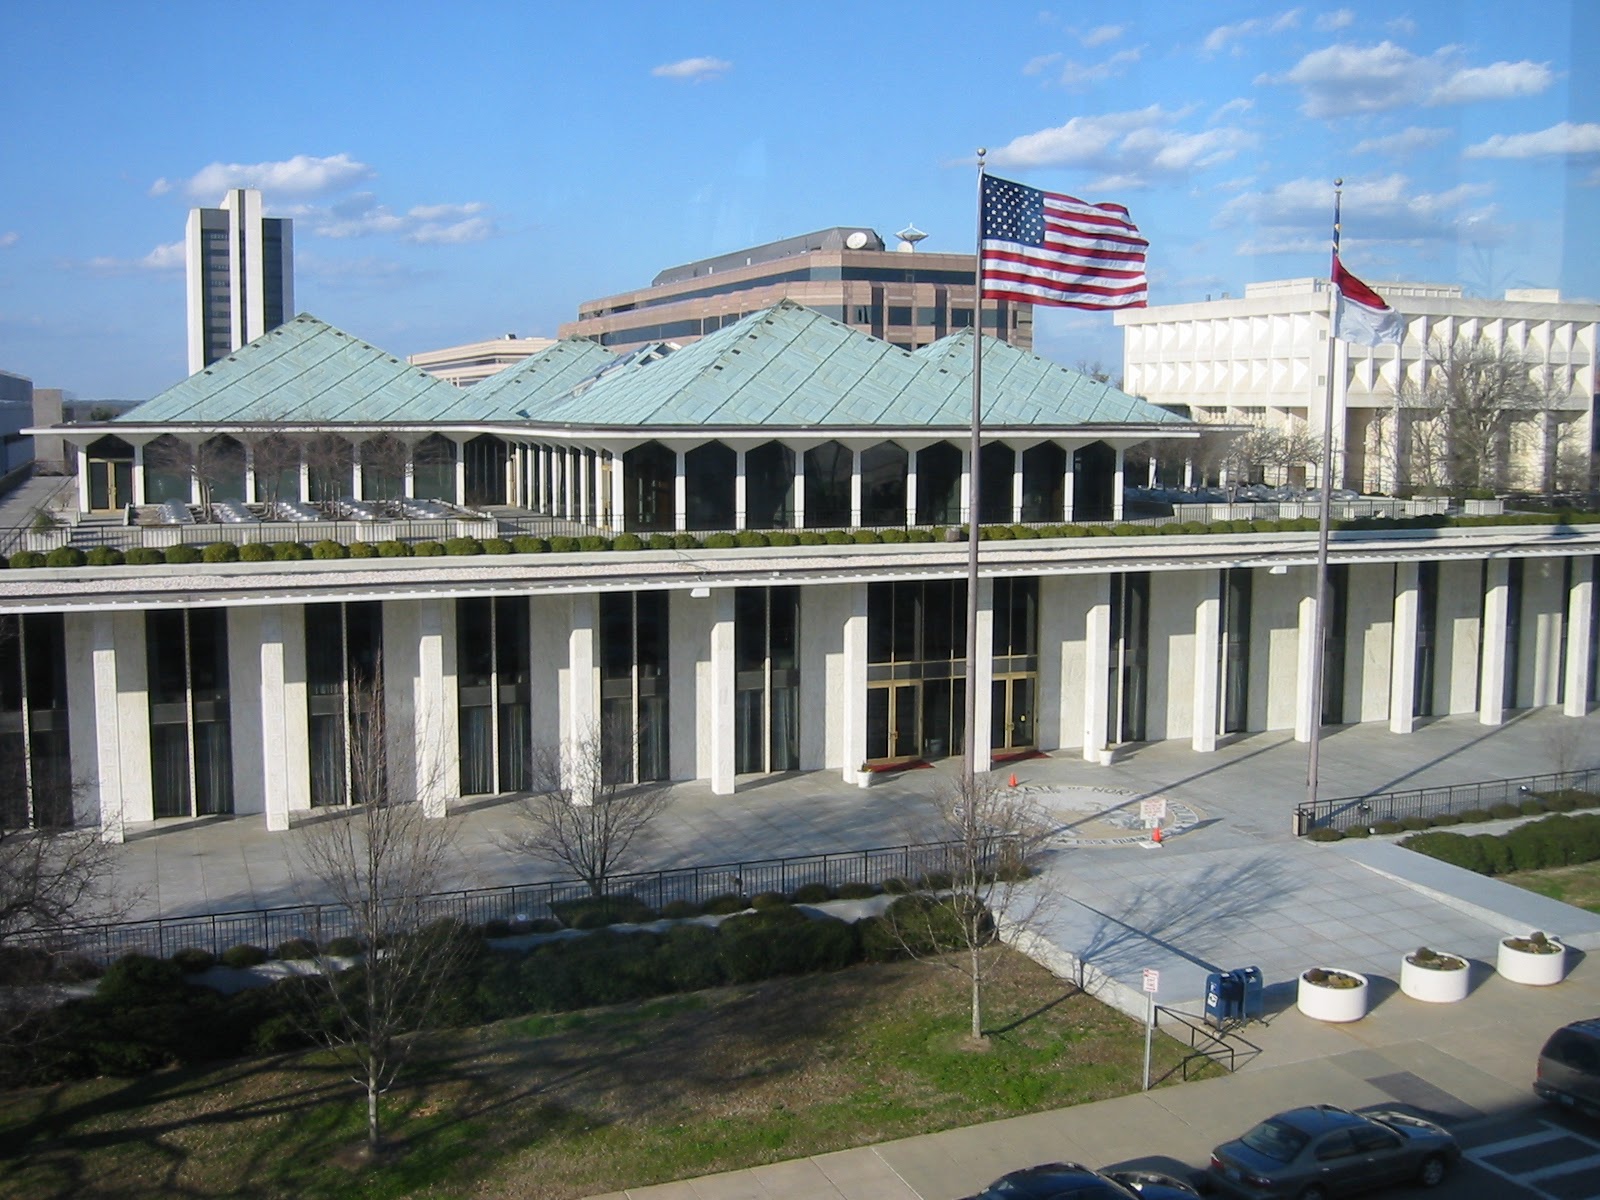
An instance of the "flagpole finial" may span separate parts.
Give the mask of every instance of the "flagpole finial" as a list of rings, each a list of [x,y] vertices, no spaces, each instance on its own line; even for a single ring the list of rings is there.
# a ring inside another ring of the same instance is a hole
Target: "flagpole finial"
[[[986,157],[987,151],[985,147],[978,147],[977,152],[978,162],[980,166],[983,165]]]
[[[1336,178],[1334,181],[1334,187],[1337,189],[1342,189],[1343,183],[1344,182],[1342,178]]]

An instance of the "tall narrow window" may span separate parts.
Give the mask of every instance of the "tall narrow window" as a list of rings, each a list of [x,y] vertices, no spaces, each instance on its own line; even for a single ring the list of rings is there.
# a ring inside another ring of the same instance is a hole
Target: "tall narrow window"
[[[146,612],[153,813],[158,818],[230,813],[233,809],[227,656],[226,613],[219,609],[154,609]]]
[[[1439,564],[1435,561],[1423,561],[1418,564],[1417,627],[1415,658],[1413,717],[1433,716],[1436,669],[1439,592]]]
[[[735,598],[736,770],[740,773],[763,773],[798,769],[799,697],[798,645],[799,589],[794,587],[738,588]]]
[[[1220,707],[1222,715],[1221,733],[1244,732],[1248,726],[1251,619],[1253,575],[1249,568],[1232,568],[1225,571],[1219,654],[1219,685],[1222,690]]]
[[[994,581],[990,745],[996,751],[1029,749],[1036,744],[1035,719],[1038,672],[1038,580],[1034,578],[1001,578]]]
[[[0,616],[0,830],[40,827],[68,827],[74,823],[68,736],[64,622],[59,613],[22,616]]]
[[[669,593],[662,591],[603,593],[600,598],[600,688],[604,774],[607,782],[642,782],[669,778],[668,669],[668,631]]]
[[[1114,574],[1111,579],[1110,614],[1111,634],[1108,710],[1112,725],[1110,740],[1114,743],[1145,741],[1147,731],[1149,591],[1150,577],[1147,571]]]
[[[385,713],[381,656],[382,634],[382,606],[376,602],[307,605],[305,612],[307,657],[311,803],[318,807],[336,807],[382,799],[385,792],[386,774]]]
[[[1327,580],[1327,610],[1324,631],[1321,720],[1323,724],[1342,724],[1344,719],[1344,709],[1349,570],[1346,564],[1329,565]]]
[[[870,583],[867,620],[868,664],[866,733],[868,761],[894,761],[917,757],[936,758],[963,753],[966,670],[964,621],[966,590],[964,582],[934,582]]]
[[[462,795],[521,792],[528,789],[531,770],[531,742],[529,676],[529,613],[527,597],[467,598],[457,601],[457,666],[459,705],[459,745]]]

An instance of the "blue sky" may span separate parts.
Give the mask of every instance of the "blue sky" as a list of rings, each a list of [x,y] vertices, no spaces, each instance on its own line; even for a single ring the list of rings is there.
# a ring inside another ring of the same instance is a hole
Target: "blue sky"
[[[1559,287],[1570,298],[1600,299],[1600,32],[1591,3],[1126,3],[1112,7],[950,3],[409,4],[91,3],[0,4],[7,69],[0,81],[0,367],[87,397],[147,397],[185,374],[182,239],[186,210],[237,184],[261,186],[270,210],[296,218],[296,305],[399,354],[505,333],[552,334],[582,300],[645,284],[661,267],[833,224],[868,223],[887,237],[910,221],[931,233],[924,250],[971,251],[974,223],[973,148],[986,144],[996,173],[1088,200],[1125,202],[1149,239],[1152,304],[1240,293],[1247,281],[1324,273],[1334,175],[1345,177],[1345,262],[1363,278],[1453,281],[1482,296],[1513,287]],[[1060,361],[1120,361],[1120,338],[1108,315],[1040,310],[1037,348]]]

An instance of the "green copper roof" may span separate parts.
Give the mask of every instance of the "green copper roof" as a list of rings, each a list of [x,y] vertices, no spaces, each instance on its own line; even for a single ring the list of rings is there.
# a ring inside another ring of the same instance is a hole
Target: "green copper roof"
[[[116,419],[123,423],[233,424],[296,422],[374,424],[430,421],[459,400],[457,388],[305,313],[298,316]]]
[[[523,362],[511,365],[469,388],[455,390],[456,402],[433,418],[442,421],[488,421],[523,420],[548,402],[565,396],[578,382],[615,359],[613,353],[586,339],[566,338]]]
[[[736,426],[901,426],[962,427],[970,423],[972,332],[944,339],[913,354],[787,300],[648,365],[607,375],[584,390],[548,404],[538,416],[553,423],[633,427]],[[1027,352],[992,339],[984,339],[984,421],[995,426],[1186,423],[1173,414]]]

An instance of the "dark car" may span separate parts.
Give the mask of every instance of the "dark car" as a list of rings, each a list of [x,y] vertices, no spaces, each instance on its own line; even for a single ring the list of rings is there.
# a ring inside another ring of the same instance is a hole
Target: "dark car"
[[[1186,1183],[1158,1172],[1143,1170],[1100,1172],[1074,1163],[1048,1163],[1011,1172],[999,1178],[970,1200],[1192,1200],[1199,1194]]]
[[[1542,1050],[1538,1062],[1534,1090],[1541,1098],[1582,1112],[1592,1117],[1600,1118],[1600,1017],[1577,1022],[1563,1027],[1551,1035]]]
[[[1218,1193],[1248,1200],[1321,1200],[1400,1183],[1437,1187],[1461,1155],[1453,1136],[1432,1122],[1390,1109],[1357,1114],[1328,1104],[1288,1110],[1260,1123],[1239,1138],[1215,1148],[1208,1169],[1208,1179]]]

